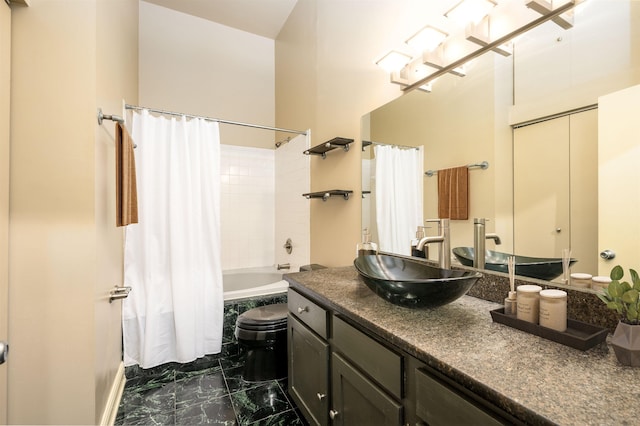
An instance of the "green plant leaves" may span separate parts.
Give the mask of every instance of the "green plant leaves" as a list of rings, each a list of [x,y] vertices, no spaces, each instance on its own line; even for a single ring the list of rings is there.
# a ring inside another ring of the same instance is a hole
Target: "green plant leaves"
[[[630,271],[632,279],[633,284],[633,288],[639,291],[640,291],[640,277],[636,271],[632,269],[630,269]]]
[[[610,274],[610,278],[615,281],[619,281],[623,277],[624,273],[623,268],[619,265],[617,265],[611,270]]]
[[[608,289],[609,294],[611,298],[618,298],[622,297],[623,293],[623,285],[618,280],[614,280],[609,284]]]
[[[622,321],[626,320],[633,324],[640,323],[640,277],[635,270],[630,269],[631,280],[633,285],[625,281],[621,281],[624,274],[623,268],[618,265],[611,270],[610,275],[612,282],[598,296],[607,306],[608,309],[614,310],[621,315]]]
[[[640,293],[636,290],[634,289],[630,289],[630,290],[624,293],[621,298],[623,303],[632,304],[636,304],[638,301]]]

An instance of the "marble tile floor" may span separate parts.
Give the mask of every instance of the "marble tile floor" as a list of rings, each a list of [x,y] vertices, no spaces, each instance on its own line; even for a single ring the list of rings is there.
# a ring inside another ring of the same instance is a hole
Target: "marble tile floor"
[[[128,367],[126,372],[127,380],[115,423],[117,425],[199,425],[203,424],[251,426],[274,425],[307,425],[288,395],[286,379],[260,382],[247,382],[242,379],[243,360],[238,355],[225,358],[206,356],[188,364],[172,363],[149,369]]]

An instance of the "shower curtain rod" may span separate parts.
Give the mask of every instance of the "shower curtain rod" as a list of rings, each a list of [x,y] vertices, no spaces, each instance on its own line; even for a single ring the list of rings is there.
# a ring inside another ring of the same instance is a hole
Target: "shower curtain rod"
[[[198,118],[225,124],[237,125],[247,127],[269,130],[303,135],[307,135],[306,131],[293,130],[260,125],[214,118],[204,116],[200,116],[156,109],[138,106],[129,104],[125,104],[125,109],[140,110],[147,110],[150,112],[165,115],[181,116],[191,118]]]
[[[371,141],[363,141],[363,151],[365,147],[369,145],[388,146],[394,147],[402,149],[413,149],[417,150],[420,148],[416,146],[411,146],[395,144],[391,144],[379,142]]]

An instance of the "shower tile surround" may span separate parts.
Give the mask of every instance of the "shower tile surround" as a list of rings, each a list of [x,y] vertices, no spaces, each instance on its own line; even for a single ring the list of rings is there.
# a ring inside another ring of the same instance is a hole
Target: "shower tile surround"
[[[260,382],[247,382],[242,379],[241,373],[243,368],[242,353],[234,336],[235,321],[240,314],[255,307],[276,303],[287,303],[286,293],[260,298],[243,299],[225,302],[224,313],[223,348],[220,354],[208,355],[186,364],[170,363],[145,370],[137,366],[127,367],[125,372],[127,380],[115,424],[120,425],[137,424],[188,425],[203,424],[247,425],[306,425],[288,395],[286,379]]]
[[[221,220],[222,268],[224,270],[265,266],[274,264],[275,252],[275,182],[275,159],[274,150],[225,145],[221,146]]]
[[[310,263],[309,202],[300,195],[310,191],[310,160],[303,152],[309,146],[306,136],[298,136],[276,150],[226,145],[221,145],[221,178],[222,270],[267,266],[284,263],[292,264],[290,271],[297,271],[299,267]],[[294,250],[288,255],[283,247],[287,238],[292,238]]]

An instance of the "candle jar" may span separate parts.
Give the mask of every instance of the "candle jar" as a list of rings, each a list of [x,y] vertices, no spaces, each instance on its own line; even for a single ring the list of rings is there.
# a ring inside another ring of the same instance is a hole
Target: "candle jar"
[[[521,285],[517,287],[517,319],[527,321],[536,324],[538,323],[539,313],[539,294],[542,289],[540,286],[534,285]]]
[[[542,290],[539,295],[540,296],[539,305],[539,321],[540,325],[560,332],[565,332],[567,328],[567,294],[565,291],[553,289]]]
[[[604,276],[596,276],[592,278],[591,287],[594,290],[601,292],[603,288],[608,288],[608,286],[611,282],[612,281],[610,277]]]
[[[572,273],[570,277],[570,285],[573,286],[583,288],[591,288],[592,275],[587,273]]]

